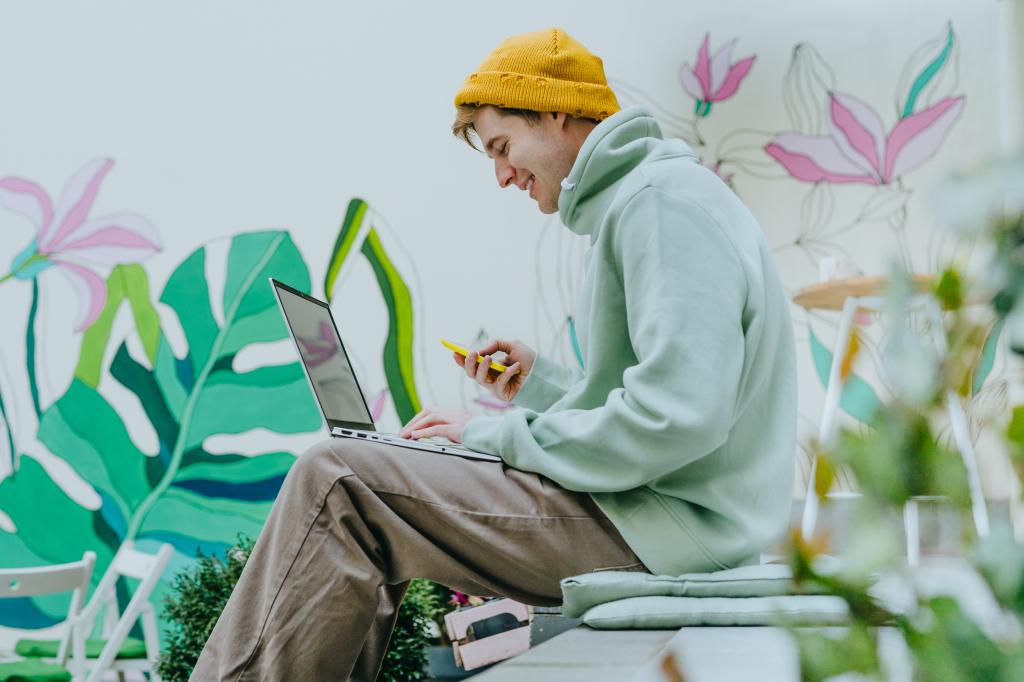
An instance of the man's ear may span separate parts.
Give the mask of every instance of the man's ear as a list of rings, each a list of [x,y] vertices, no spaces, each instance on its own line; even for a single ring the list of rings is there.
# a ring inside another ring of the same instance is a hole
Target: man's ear
[[[563,112],[550,112],[556,124],[560,128],[565,128],[567,124],[570,119],[569,115]]]

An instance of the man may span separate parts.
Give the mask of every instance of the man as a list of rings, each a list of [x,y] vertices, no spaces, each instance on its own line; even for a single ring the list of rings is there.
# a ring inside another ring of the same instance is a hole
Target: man
[[[543,213],[558,212],[565,226],[591,241],[576,312],[583,368],[560,367],[520,342],[496,340],[458,363],[471,378],[523,408],[498,417],[458,411],[425,409],[403,428],[405,438],[441,436],[502,457],[504,463],[476,461],[345,439],[331,439],[304,453],[291,468],[250,560],[203,652],[192,679],[269,680],[374,679],[408,581],[421,576],[475,595],[505,595],[531,604],[558,604],[561,577],[603,569],[644,570],[662,574],[715,570],[751,561],[785,529],[790,504],[795,444],[795,379],[793,339],[787,301],[762,230],[732,192],[680,140],[663,140],[656,121],[641,108],[620,111],[599,59],[559,29],[509,37],[466,80],[456,97],[455,133],[472,144],[475,135],[494,162],[498,185],[528,191]],[[488,369],[494,352],[510,369],[501,375]]]

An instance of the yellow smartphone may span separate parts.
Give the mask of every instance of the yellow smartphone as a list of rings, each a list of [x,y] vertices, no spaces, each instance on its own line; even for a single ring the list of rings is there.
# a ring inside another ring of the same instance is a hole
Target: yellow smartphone
[[[469,350],[463,347],[441,338],[441,342],[444,346],[461,355],[468,358]],[[490,368],[500,372],[505,372],[508,368],[507,366],[492,360],[490,364]],[[484,357],[478,354],[477,357],[477,363],[481,362]]]

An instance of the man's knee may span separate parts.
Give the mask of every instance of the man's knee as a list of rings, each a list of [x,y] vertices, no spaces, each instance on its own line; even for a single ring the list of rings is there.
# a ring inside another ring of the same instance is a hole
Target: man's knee
[[[293,487],[298,486],[305,489],[331,483],[348,475],[352,475],[352,471],[348,464],[350,448],[344,441],[348,439],[335,439],[331,438],[313,445],[296,458],[287,475],[285,485]]]

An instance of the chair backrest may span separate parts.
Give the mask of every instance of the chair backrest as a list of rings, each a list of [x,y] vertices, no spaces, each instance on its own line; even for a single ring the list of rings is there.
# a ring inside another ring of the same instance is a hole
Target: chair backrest
[[[58,653],[58,660],[63,665],[67,663],[68,646],[72,631],[81,615],[83,598],[87,594],[96,560],[96,554],[91,551],[85,551],[81,560],[63,564],[26,568],[0,569],[0,598],[11,598],[26,597],[73,592]],[[75,655],[71,665],[74,679],[80,680],[85,672],[85,653],[83,649]]]
[[[132,627],[139,618],[171,557],[173,550],[171,544],[163,543],[155,555],[136,550],[132,541],[124,541],[105,572],[91,598],[83,610],[72,638],[72,650],[84,652],[84,642],[95,625],[100,609],[107,605],[107,618],[117,606],[116,595],[116,582],[121,577],[130,577],[140,581],[127,605],[110,631],[104,633],[106,642],[102,651],[89,672],[89,682],[101,679],[115,659],[120,648]]]
[[[96,558],[95,552],[87,551],[79,561],[55,565],[24,568],[0,569],[0,598],[17,598],[77,591],[73,598],[78,597],[80,604],[81,596],[87,592]]]

